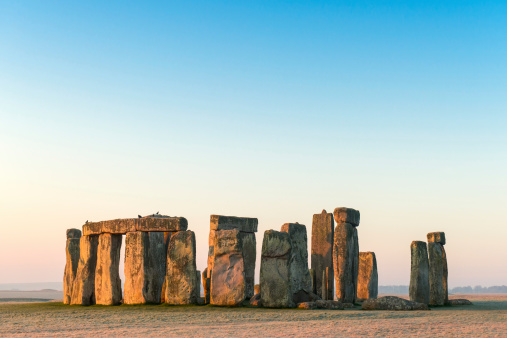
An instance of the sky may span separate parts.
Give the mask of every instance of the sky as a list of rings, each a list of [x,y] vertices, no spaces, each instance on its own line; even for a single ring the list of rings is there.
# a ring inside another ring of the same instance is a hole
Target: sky
[[[300,222],[311,233],[312,214],[344,205],[361,211],[359,234],[360,250],[376,252],[380,285],[408,285],[410,276],[410,242],[425,239],[428,232],[445,231],[450,286],[507,284],[506,216],[507,196],[507,3],[500,1],[178,1],[153,2],[105,1],[0,1],[0,283],[61,282],[65,263],[65,230],[83,226],[84,222],[133,217],[155,213],[186,217],[197,238],[197,268],[202,271],[206,263],[210,213],[258,218],[257,279],[263,233],[269,229],[279,230],[285,222]]]

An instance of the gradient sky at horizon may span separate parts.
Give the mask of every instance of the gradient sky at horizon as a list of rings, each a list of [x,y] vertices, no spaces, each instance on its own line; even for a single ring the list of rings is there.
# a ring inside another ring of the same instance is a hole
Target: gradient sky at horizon
[[[341,2],[265,1],[246,2],[230,1],[108,2],[8,1],[0,2],[0,283],[61,281],[65,262],[65,230],[92,220],[134,217],[155,212],[186,217],[197,238],[198,270],[205,268],[210,214],[259,217],[257,272],[259,268],[263,232],[289,222],[305,223],[310,234],[312,214],[346,205],[361,210],[360,250],[377,252],[380,285],[408,285],[410,270],[410,243],[433,231],[446,231],[450,286],[507,284],[507,226],[504,213],[507,205],[507,3],[498,1],[345,1]]]

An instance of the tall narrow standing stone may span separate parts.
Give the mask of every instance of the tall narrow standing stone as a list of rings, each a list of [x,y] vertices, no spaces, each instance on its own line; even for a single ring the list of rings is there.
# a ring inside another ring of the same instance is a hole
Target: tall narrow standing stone
[[[430,295],[430,299],[429,304],[442,306],[445,302],[445,298],[443,282],[444,278],[444,270],[443,257],[442,246],[438,243],[430,242],[428,244],[429,266],[429,277]]]
[[[95,273],[97,258],[98,236],[93,235],[91,236],[82,236],[80,239],[80,257],[77,271],[73,286],[71,304],[87,305],[91,305],[95,304]]]
[[[324,299],[333,299],[333,287],[334,283],[333,262],[333,247],[334,225],[333,214],[327,213],[324,209],[321,214],[313,214],[311,245],[311,267],[315,275],[315,281],[314,285],[316,294]],[[332,286],[328,289],[328,293],[327,297],[323,297],[322,292],[322,277],[327,267],[330,269],[327,285]]]
[[[122,235],[113,235],[108,233],[99,234],[99,240],[97,258],[97,263],[95,275],[95,292],[96,304],[105,305],[116,305],[121,303],[122,296],[121,283],[119,272],[120,248],[121,250]]]
[[[269,230],[264,233],[262,249],[260,273],[260,289],[262,306],[275,308],[280,307],[294,307],[293,295],[291,287],[290,263],[291,257],[291,241],[288,233]]]
[[[444,303],[448,303],[448,268],[446,254],[444,247],[446,243],[446,238],[444,232],[433,232],[427,234],[428,243],[436,243],[440,244],[440,246],[442,253],[443,275],[443,279],[442,284],[443,282]]]
[[[256,254],[256,240],[255,233],[240,232],[240,236],[242,252],[244,262],[245,284],[245,293],[246,299],[253,297],[254,293],[254,287],[255,283],[254,278],[255,274]]]
[[[210,278],[208,277],[208,273],[207,268],[203,271],[202,276],[202,281],[204,293],[204,302],[205,304],[209,304],[210,302]]]
[[[167,250],[169,243],[171,237],[174,232],[164,232],[164,241],[165,245],[164,254],[164,266],[163,270],[164,272],[162,277],[163,279],[161,293],[161,303],[165,303],[166,285],[166,280],[165,275],[166,277],[167,261]]]
[[[363,301],[369,299],[377,298],[378,292],[378,278],[377,265],[376,260],[375,253],[371,252],[360,252],[359,257],[359,270],[357,286],[357,299]]]
[[[175,305],[188,304],[193,304],[197,303],[195,292],[197,285],[196,253],[195,236],[194,231],[179,231],[173,235],[170,240],[167,252],[166,294],[165,297],[166,303]]]
[[[354,263],[353,268],[354,268],[353,272],[354,280],[354,290],[355,292],[354,299],[357,299],[357,293],[358,287],[357,289],[358,284],[359,266],[360,257],[359,259],[360,252],[359,249],[358,235],[357,226],[354,226],[354,237],[353,235],[354,241]]]
[[[336,281],[336,294],[337,300],[346,303],[355,303],[356,288],[355,284],[354,267],[355,262],[354,227],[348,223],[342,223],[336,225],[334,236],[333,256],[335,281]]]
[[[413,241],[411,244],[411,271],[409,291],[410,300],[419,303],[429,304],[430,299],[429,272],[428,252],[426,242],[418,241]]]
[[[72,290],[74,281],[77,271],[79,262],[80,254],[80,244],[81,230],[77,229],[67,229],[66,254],[66,263],[64,272],[63,287],[63,297],[64,295],[63,304],[71,304]]]

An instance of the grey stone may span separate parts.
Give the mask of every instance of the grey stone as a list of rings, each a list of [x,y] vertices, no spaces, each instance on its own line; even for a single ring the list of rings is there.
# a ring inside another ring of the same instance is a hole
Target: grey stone
[[[466,299],[450,299],[452,300],[447,300],[449,301],[445,304],[452,306],[472,305],[474,304],[470,301]]]
[[[241,246],[244,264],[245,286],[245,295],[248,300],[254,295],[254,287],[255,283],[254,279],[255,275],[256,255],[256,240],[255,233],[250,233],[240,232]]]
[[[354,286],[354,290],[355,296],[354,294],[354,299],[357,299],[357,287],[358,283],[359,265],[359,247],[358,234],[357,227],[354,227],[354,237],[353,235],[354,243],[354,254],[353,263],[354,261],[353,268]]]
[[[444,280],[443,254],[442,249],[442,245],[431,241],[428,245],[429,267],[429,275],[430,297],[429,304],[436,306],[441,306],[445,304],[445,298],[443,282]]]
[[[97,256],[97,262],[95,276],[95,294],[96,304],[105,305],[117,305],[121,303],[122,297],[121,282],[119,274],[119,268],[120,254],[122,239],[122,235],[105,233],[100,235],[99,236],[99,240]]]
[[[202,276],[202,280],[204,295],[204,302],[205,304],[209,304],[210,302],[210,288],[211,280],[208,276],[208,273],[207,268],[203,271]]]
[[[196,273],[196,279],[197,281],[194,290],[194,294],[197,301],[197,304],[201,304],[200,288],[201,286],[201,271],[197,270]],[[202,301],[203,305],[204,303],[204,301]]]
[[[263,307],[277,308],[294,307],[293,294],[291,287],[290,263],[291,257],[291,243],[289,234],[285,232],[280,232],[272,230],[268,230],[264,234],[262,249],[260,273],[261,300]]]
[[[411,244],[411,271],[409,291],[410,300],[418,303],[429,304],[430,299],[429,272],[429,266],[427,246],[426,242],[418,241],[413,241]]]
[[[354,259],[356,250],[355,251],[354,234],[354,227],[348,223],[341,223],[336,225],[334,236],[333,257],[335,281],[336,281],[336,296],[338,300],[344,303],[354,303],[355,301],[356,290],[355,279],[355,263]]]
[[[315,271],[313,269],[309,269],[309,271],[311,279],[312,284],[311,288],[313,293],[316,293],[316,287],[315,282],[316,284],[315,277]]]
[[[437,243],[441,243],[439,244],[444,245],[446,244],[445,233],[443,232],[433,232],[427,234],[427,240],[430,244],[430,242]]]
[[[335,208],[333,213],[336,224],[344,223],[348,223],[354,226],[359,226],[360,220],[360,212],[357,210],[350,208],[342,207],[338,207],[336,208]]]
[[[69,229],[67,229],[66,234],[67,239],[80,239],[82,235],[82,234],[81,230],[73,228]]]
[[[258,220],[257,218],[252,218],[231,216],[215,215],[210,215],[210,230],[228,230],[237,229],[243,232],[257,232]]]
[[[449,301],[448,294],[448,268],[446,254],[445,250],[443,245],[441,245],[442,254],[443,266],[443,285],[444,299],[444,303],[446,303]]]
[[[317,300],[316,302],[315,300],[316,306],[320,309],[340,310],[344,310],[344,306],[342,302],[331,300]]]
[[[360,252],[359,257],[359,270],[357,286],[357,300],[362,301],[369,299],[377,298],[378,294],[378,276],[376,258],[375,253],[371,252]]]
[[[322,279],[323,273],[328,267],[330,270],[327,285],[331,286],[328,290],[327,299],[333,299],[334,274],[333,267],[333,247],[334,225],[333,215],[323,210],[322,213],[313,215],[311,243],[311,268],[314,272],[315,278],[314,283],[315,293],[321,297],[323,297],[322,292]]]
[[[90,222],[83,225],[83,235],[97,235],[102,233],[123,234],[130,232],[141,231],[150,232],[154,231],[159,232],[182,231],[187,230],[188,223],[186,219],[182,217],[173,217],[158,215],[156,217],[150,216],[139,218],[118,219],[96,222]]]
[[[91,305],[95,304],[95,274],[97,259],[98,236],[82,236],[80,239],[80,255],[77,272],[73,284],[72,291],[71,304],[80,305]]]
[[[386,310],[397,311],[420,310],[429,310],[428,305],[426,304],[409,301],[398,297],[392,296],[387,296],[374,299],[369,299],[363,302],[362,307],[363,310]]]
[[[175,232],[163,232],[164,236],[164,240],[165,248],[163,254],[163,265],[164,263],[163,269],[163,273],[162,277],[163,281],[162,282],[161,297],[160,301],[161,303],[165,303],[166,285],[166,280],[165,275],[166,277],[167,261],[167,251],[169,243],[171,237]]]
[[[70,304],[71,302],[73,285],[77,272],[80,256],[80,239],[81,231],[76,229],[69,229],[67,231],[66,250],[65,248],[66,256],[66,263],[64,271],[63,286],[63,304]],[[71,236],[69,238],[69,230],[76,230],[80,233],[75,232],[71,232]],[[76,238],[77,234],[80,236]]]

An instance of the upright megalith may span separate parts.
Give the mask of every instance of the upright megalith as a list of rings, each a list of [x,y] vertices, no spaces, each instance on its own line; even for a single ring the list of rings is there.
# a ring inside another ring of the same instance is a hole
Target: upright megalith
[[[376,257],[374,252],[359,252],[359,269],[357,285],[357,300],[363,301],[369,299],[377,298],[378,294],[378,277]]]
[[[309,300],[309,294],[312,293],[312,281],[308,265],[308,250],[306,226],[298,223],[285,223],[280,230],[289,234],[291,245],[290,273],[291,277],[291,287],[294,297],[294,303],[305,302]]]
[[[334,283],[333,262],[333,247],[334,225],[333,214],[327,213],[324,209],[321,214],[313,214],[311,245],[311,268],[314,272],[314,283],[315,293],[324,299],[333,299],[333,287]],[[323,274],[326,270],[327,267],[331,271],[328,275],[328,279],[325,285],[328,286],[328,293],[326,297],[322,293],[322,278]]]
[[[441,306],[445,304],[444,283],[443,285],[444,277],[444,267],[442,245],[431,241],[428,245],[429,267],[429,277],[430,295],[429,304]]]
[[[204,294],[204,302],[205,304],[209,304],[210,302],[210,288],[211,280],[208,276],[208,272],[206,267],[205,269],[202,273],[202,282]]]
[[[446,253],[444,246],[446,243],[445,232],[433,232],[427,234],[428,243],[438,243],[440,247],[442,254],[442,269],[443,267],[442,276],[442,280],[444,300],[444,304],[448,302],[448,269]],[[431,269],[431,259],[430,261],[430,271]]]
[[[245,295],[247,299],[251,298],[255,294],[254,289],[255,282],[254,278],[255,276],[256,254],[256,240],[255,233],[240,232],[241,245],[244,262],[245,286]]]
[[[214,246],[214,260],[211,278],[211,292],[210,303],[214,305],[219,305],[238,306],[245,300],[246,296],[245,264],[243,254],[241,234],[237,228],[230,230],[223,230],[217,231]]]
[[[355,227],[359,226],[360,220],[360,212],[357,210],[352,208],[342,207],[338,207],[336,208],[335,208],[333,213],[335,222],[338,224],[342,223],[346,223],[350,224]]]
[[[196,288],[199,288],[197,279],[196,258],[196,252],[195,235],[193,231],[179,231],[172,235],[168,246],[167,253],[166,291],[165,296],[166,303],[175,305],[190,304],[197,304],[196,293]]]
[[[261,302],[264,307],[279,308],[290,307],[294,307],[293,294],[292,290],[290,262],[292,256],[291,251],[291,242],[289,234],[285,232],[280,232],[273,230],[269,230],[264,233],[261,258],[260,277],[260,286]]]
[[[348,223],[341,223],[336,225],[334,236],[333,256],[334,269],[334,273],[336,284],[336,296],[338,300],[344,303],[355,303],[356,287],[355,282],[356,278],[354,272],[355,258],[354,227]]]
[[[100,235],[99,234],[99,239],[97,257],[97,262],[95,274],[95,292],[96,304],[105,305],[116,305],[121,303],[122,297],[121,282],[119,274],[119,268],[120,254],[122,239],[122,235],[105,233]]]
[[[91,305],[95,304],[95,273],[97,260],[98,236],[82,236],[80,239],[80,255],[77,272],[73,284],[72,291],[71,304],[80,305]]]
[[[66,241],[66,246],[65,250],[66,254],[66,263],[64,271],[63,286],[63,304],[70,304],[71,302],[73,285],[77,272],[79,262],[80,254],[80,244],[81,230],[77,229],[68,229],[66,233],[67,240]]]
[[[429,267],[428,254],[426,242],[418,241],[413,241],[410,246],[411,250],[411,270],[409,292],[410,300],[419,303],[429,304],[430,300],[429,271]]]

